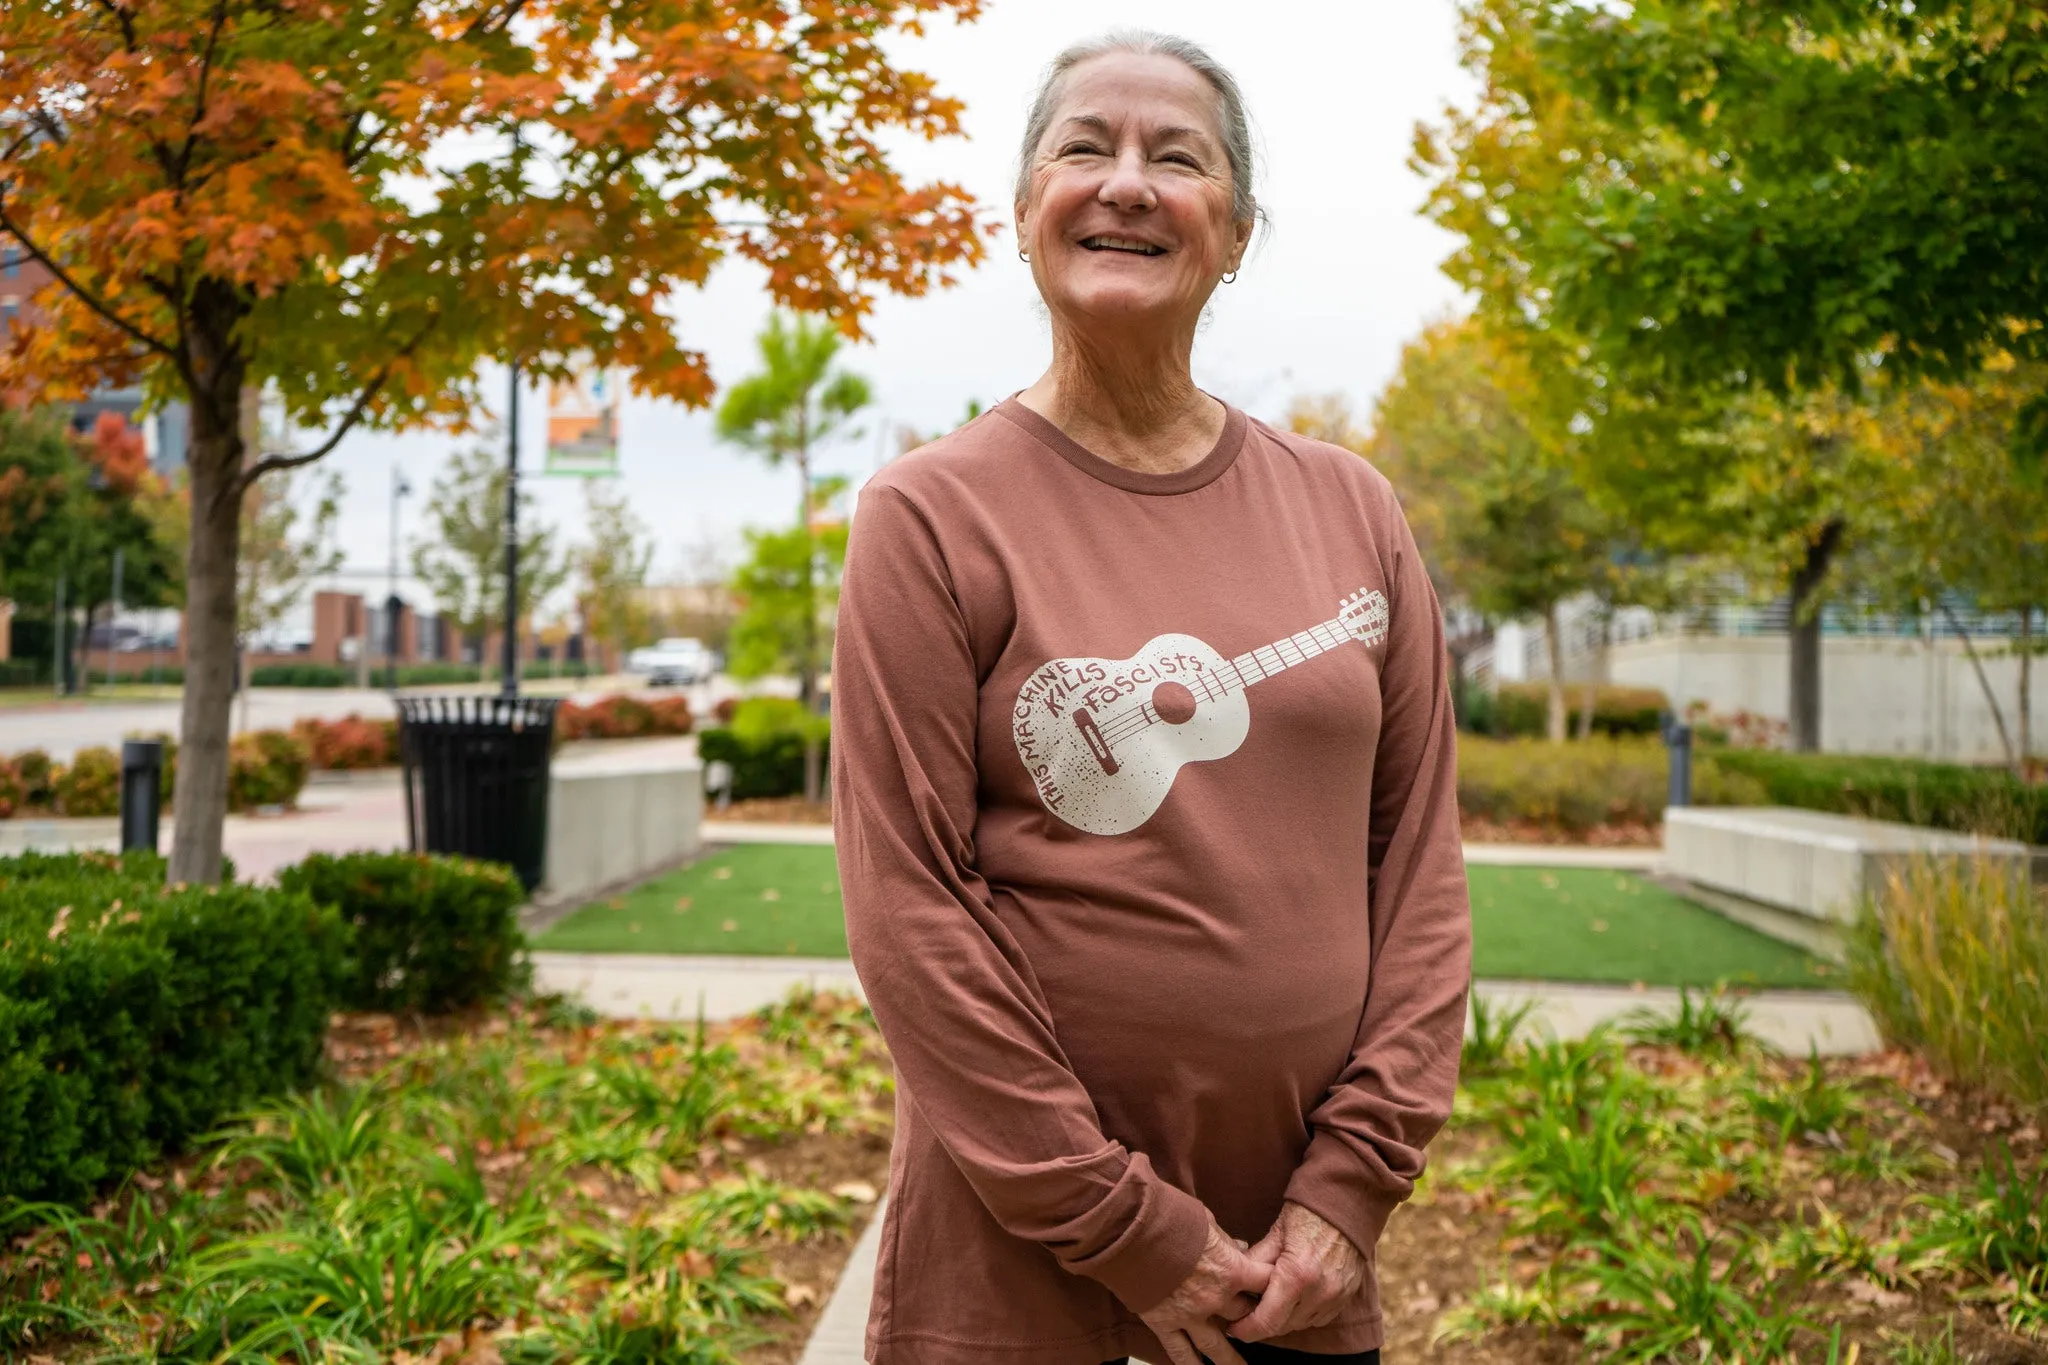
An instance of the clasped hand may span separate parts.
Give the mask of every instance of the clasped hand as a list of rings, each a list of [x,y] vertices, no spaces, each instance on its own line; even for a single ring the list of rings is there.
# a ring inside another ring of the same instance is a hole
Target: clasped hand
[[[1208,1241],[1195,1269],[1168,1298],[1140,1317],[1165,1346],[1173,1365],[1200,1365],[1204,1356],[1213,1365],[1245,1365],[1230,1339],[1261,1341],[1333,1322],[1358,1294],[1368,1267],[1364,1255],[1334,1226],[1305,1207],[1289,1202],[1267,1236],[1249,1248],[1233,1240],[1212,1222]]]

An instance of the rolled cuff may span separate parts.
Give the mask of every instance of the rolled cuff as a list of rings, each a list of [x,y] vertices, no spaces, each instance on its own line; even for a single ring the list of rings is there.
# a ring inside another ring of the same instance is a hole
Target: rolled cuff
[[[1302,1161],[1288,1183],[1285,1199],[1303,1206],[1337,1228],[1369,1260],[1374,1258],[1377,1244],[1393,1209],[1409,1195],[1410,1189],[1392,1190],[1340,1137],[1320,1128],[1314,1134]]]
[[[1213,1218],[1202,1201],[1155,1176],[1143,1182],[1143,1196],[1137,1215],[1119,1238],[1090,1256],[1061,1259],[1068,1270],[1091,1277],[1106,1286],[1133,1312],[1144,1313],[1164,1300],[1194,1272],[1207,1242]]]

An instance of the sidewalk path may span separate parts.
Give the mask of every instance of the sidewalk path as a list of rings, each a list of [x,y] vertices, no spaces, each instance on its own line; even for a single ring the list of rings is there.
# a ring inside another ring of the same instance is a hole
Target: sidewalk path
[[[886,1202],[878,1203],[841,1274],[798,1365],[865,1365],[864,1344]]]
[[[1647,872],[1661,865],[1663,854],[1661,848],[1466,843],[1463,848],[1467,864],[1607,869],[1621,871]],[[834,842],[830,825],[717,820],[708,817],[702,827],[706,842],[723,844],[754,843],[828,845]]]
[[[828,958],[595,954],[542,951],[532,954],[537,988],[577,996],[599,1013],[616,1018],[693,1019],[701,1012],[707,1020],[732,1018],[780,1001],[797,986],[865,995],[849,960]],[[1766,990],[1743,998],[1752,1032],[1786,1055],[1857,1055],[1881,1047],[1876,1028],[1863,1008],[1845,993]],[[1680,1005],[1677,989],[1586,985],[1551,982],[1486,980],[1477,984],[1478,995],[1497,1003],[1535,1002],[1532,1024],[1566,1038],[1583,1036],[1597,1025],[1646,1009],[1673,1015]]]

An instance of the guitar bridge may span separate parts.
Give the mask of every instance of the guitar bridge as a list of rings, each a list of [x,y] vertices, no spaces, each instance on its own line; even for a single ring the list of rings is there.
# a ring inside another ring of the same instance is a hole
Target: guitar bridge
[[[1107,775],[1115,775],[1119,770],[1119,766],[1091,713],[1085,708],[1077,708],[1074,714],[1075,722],[1082,734],[1091,754]]]

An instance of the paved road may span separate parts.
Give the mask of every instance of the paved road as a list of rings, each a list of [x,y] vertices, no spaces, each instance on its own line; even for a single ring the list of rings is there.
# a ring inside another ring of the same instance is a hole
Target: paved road
[[[176,700],[106,702],[70,701],[0,708],[0,755],[39,747],[61,762],[85,746],[116,746],[125,735],[178,732],[180,703]],[[287,728],[299,718],[337,719],[352,714],[383,718],[395,714],[388,693],[377,689],[257,688],[250,690],[246,723],[241,702],[235,703],[233,730]],[[664,695],[680,691],[700,714],[708,709],[713,695],[729,695],[733,687],[722,679],[711,684],[681,689],[664,689]],[[600,681],[595,692],[576,692],[578,700],[621,690],[621,679]]]

